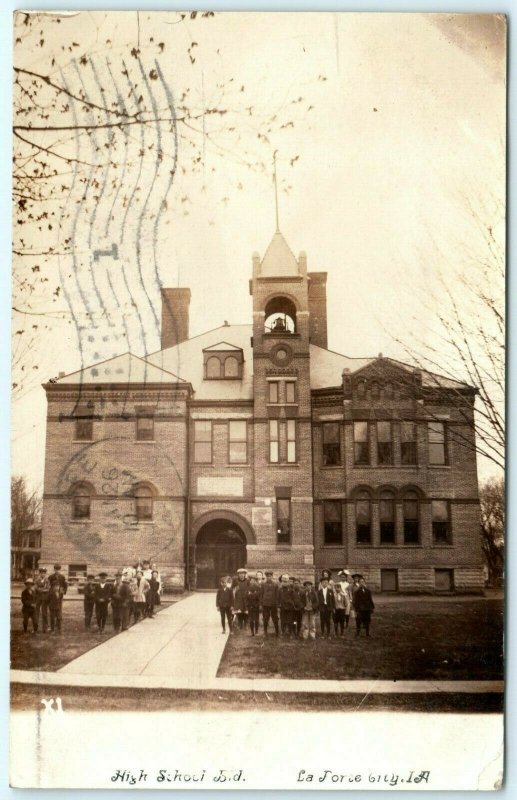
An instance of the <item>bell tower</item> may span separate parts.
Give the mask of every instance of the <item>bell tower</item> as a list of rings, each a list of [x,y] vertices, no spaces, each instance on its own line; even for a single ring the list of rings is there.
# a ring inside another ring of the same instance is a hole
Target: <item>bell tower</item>
[[[250,556],[257,566],[270,565],[276,572],[282,569],[301,578],[314,575],[312,448],[311,422],[309,282],[305,252],[296,258],[278,227],[262,259],[255,253],[253,257],[253,274],[249,289],[253,299],[253,357],[255,442],[254,455],[256,507],[263,507],[264,511],[256,514],[255,532],[257,544]]]

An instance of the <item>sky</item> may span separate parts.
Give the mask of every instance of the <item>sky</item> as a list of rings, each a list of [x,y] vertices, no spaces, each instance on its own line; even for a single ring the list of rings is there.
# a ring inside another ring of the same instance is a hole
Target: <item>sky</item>
[[[403,341],[436,341],[435,305],[440,302],[444,281],[462,304],[461,277],[495,284],[497,277],[477,270],[486,257],[486,242],[479,224],[495,217],[498,242],[504,242],[505,32],[503,20],[493,15],[310,13],[217,14],[213,18],[179,19],[176,14],[82,12],[67,16],[41,15],[27,27],[19,19],[20,39],[14,49],[14,66],[50,75],[76,92],[131,105],[129,82],[137,83],[149,110],[154,99],[163,125],[146,128],[142,141],[135,127],[109,138],[109,130],[61,139],[62,152],[88,163],[64,178],[66,189],[52,206],[55,214],[52,232],[28,226],[25,247],[36,252],[48,244],[61,251],[66,240],[73,241],[73,253],[48,259],[14,258],[15,302],[17,281],[44,275],[50,279],[19,299],[33,314],[46,312],[28,353],[18,350],[27,367],[14,397],[12,467],[35,487],[42,486],[46,404],[42,381],[129,349],[141,356],[159,349],[159,285],[191,287],[190,330],[192,336],[223,324],[251,322],[251,300],[248,289],[253,251],[263,254],[276,228],[271,162],[277,150],[280,228],[295,254],[306,251],[309,271],[327,270],[329,348],[350,356],[388,355],[408,360]],[[94,252],[108,250],[117,242],[119,271],[108,274],[102,254],[97,262],[97,287],[91,279]],[[190,127],[178,121],[176,138],[170,124],[171,97],[178,119],[185,104],[191,111]],[[85,112],[73,104],[53,117],[66,125]],[[15,329],[27,330],[33,316],[14,316]],[[39,142],[55,142],[55,134],[42,133]],[[204,127],[200,112],[208,107],[219,111],[205,117]],[[480,475],[490,475],[490,465],[480,461]],[[106,115],[92,113],[89,122],[107,120]]]

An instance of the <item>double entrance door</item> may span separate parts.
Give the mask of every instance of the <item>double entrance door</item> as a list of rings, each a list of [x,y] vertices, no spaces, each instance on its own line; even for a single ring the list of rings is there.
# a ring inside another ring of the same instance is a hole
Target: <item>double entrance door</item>
[[[243,533],[236,527],[223,520],[214,520],[203,527],[200,531],[196,540],[195,555],[196,570],[197,576],[196,585],[197,589],[213,589],[218,588],[221,577],[228,575],[233,576],[238,569],[246,566],[246,541]]]

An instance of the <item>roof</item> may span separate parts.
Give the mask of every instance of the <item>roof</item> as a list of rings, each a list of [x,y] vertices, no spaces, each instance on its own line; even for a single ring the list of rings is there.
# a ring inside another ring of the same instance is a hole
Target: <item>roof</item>
[[[181,378],[176,374],[168,371],[159,366],[150,363],[149,361],[128,352],[123,354],[60,377],[51,383],[58,384],[73,384],[108,383],[112,384],[121,383],[172,383],[183,382]]]
[[[252,324],[225,325],[194,337],[169,348],[155,352],[144,359],[129,353],[99,363],[59,378],[55,384],[132,383],[169,383],[185,382],[192,384],[196,400],[225,401],[253,400],[253,354],[251,344]],[[349,369],[351,375],[379,361],[376,357],[354,358],[311,344],[310,349],[311,374],[310,379],[311,389],[322,389],[341,385],[343,369]],[[233,380],[205,380],[203,351],[222,351],[243,350],[242,378]],[[422,386],[432,388],[465,388],[466,384],[422,370]],[[385,358],[383,362],[390,362],[398,368],[413,372],[414,367],[394,359]]]
[[[261,263],[260,272],[260,277],[288,277],[297,276],[300,274],[297,260],[289,246],[280,231],[276,231],[265,253]]]

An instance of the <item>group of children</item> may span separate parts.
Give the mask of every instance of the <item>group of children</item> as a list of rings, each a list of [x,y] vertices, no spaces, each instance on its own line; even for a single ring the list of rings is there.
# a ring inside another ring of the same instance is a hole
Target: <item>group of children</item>
[[[98,632],[104,632],[111,607],[113,628],[117,632],[127,630],[132,620],[134,624],[145,617],[153,618],[155,607],[161,603],[160,597],[162,588],[160,575],[154,564],[144,561],[118,571],[114,580],[109,580],[106,572],[102,571],[97,575],[88,574],[84,586],[84,624],[86,630],[90,630],[94,611]],[[23,625],[24,632],[28,633],[29,620],[31,621],[34,634],[39,630],[40,624],[44,633],[50,628],[51,632],[60,633],[62,621],[62,603],[68,587],[67,581],[61,573],[61,565],[55,564],[53,575],[47,577],[46,567],[40,567],[35,581],[29,577],[25,582],[25,587],[21,594]]]
[[[335,636],[344,636],[351,616],[355,617],[357,637],[363,627],[366,635],[370,636],[371,615],[375,606],[363,575],[356,573],[352,575],[347,569],[339,570],[338,580],[334,581],[330,570],[323,570],[317,589],[311,580],[300,581],[297,577],[282,574],[275,582],[272,570],[260,571],[250,575],[246,569],[240,568],[234,577],[226,576],[221,579],[216,598],[216,605],[221,617],[222,631],[243,630],[249,626],[251,636],[258,634],[260,614],[262,613],[264,635],[268,636],[268,627],[271,620],[276,636],[292,637],[306,639],[316,639],[316,620],[319,615],[321,637],[330,638],[332,623]]]

